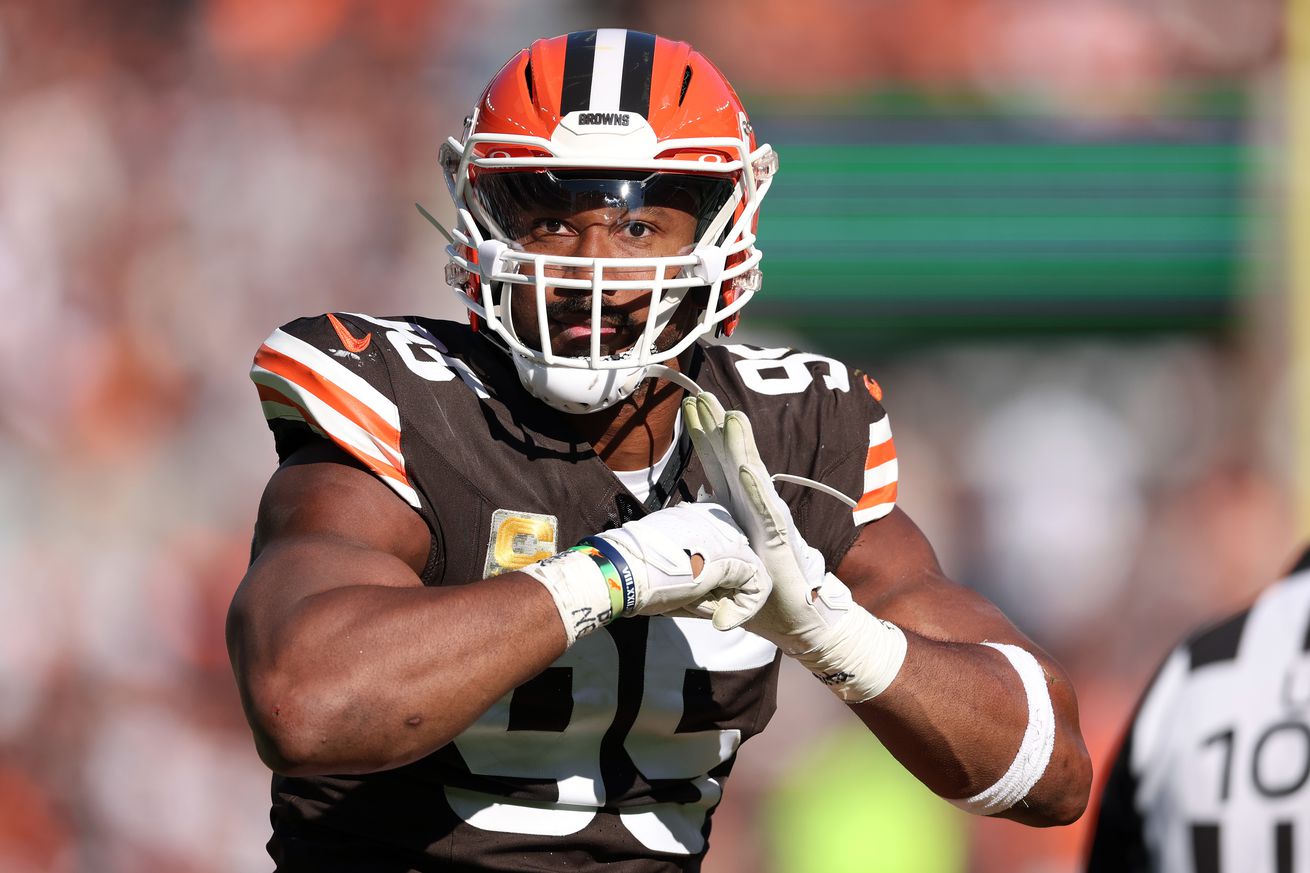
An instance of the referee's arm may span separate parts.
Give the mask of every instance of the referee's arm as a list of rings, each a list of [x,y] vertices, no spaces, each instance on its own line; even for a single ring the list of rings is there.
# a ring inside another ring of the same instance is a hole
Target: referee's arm
[[[1132,744],[1135,720],[1127,730],[1101,796],[1098,815],[1091,844],[1086,873],[1151,873],[1152,867],[1143,832],[1143,820],[1136,806],[1137,779],[1131,768]]]

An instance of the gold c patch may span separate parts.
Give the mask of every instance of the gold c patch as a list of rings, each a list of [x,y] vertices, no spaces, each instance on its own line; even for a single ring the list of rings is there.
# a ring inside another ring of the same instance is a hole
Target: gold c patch
[[[524,567],[553,555],[556,551],[557,517],[550,515],[497,509],[493,514],[483,577],[489,577]]]

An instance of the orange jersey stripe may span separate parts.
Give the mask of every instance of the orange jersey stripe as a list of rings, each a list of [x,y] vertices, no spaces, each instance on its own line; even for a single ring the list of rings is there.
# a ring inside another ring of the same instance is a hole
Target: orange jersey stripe
[[[870,446],[866,458],[865,469],[871,469],[896,458],[895,446],[893,440],[889,440],[874,446]]]
[[[858,511],[871,508],[876,505],[895,502],[897,495],[897,483],[893,482],[868,492],[859,501],[854,511]]]
[[[262,345],[255,358],[255,364],[282,377],[313,394],[336,411],[362,428],[397,455],[401,455],[399,430],[388,423],[370,407],[308,367],[266,345]]]
[[[404,471],[394,465],[362,452],[344,441],[333,438],[333,442],[381,476],[399,481],[407,485],[409,481]],[[276,389],[266,385],[257,383],[257,392],[260,400],[278,403],[295,408],[306,422],[315,424],[319,430],[331,436],[331,432],[317,423],[313,415],[300,404]]]

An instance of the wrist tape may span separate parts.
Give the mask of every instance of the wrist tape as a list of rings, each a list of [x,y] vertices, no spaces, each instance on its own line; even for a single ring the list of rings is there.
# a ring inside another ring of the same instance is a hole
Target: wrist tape
[[[851,704],[867,701],[882,693],[896,677],[904,661],[907,645],[903,631],[894,624],[878,619],[857,604],[853,604],[832,627],[828,640],[819,648],[793,656],[844,701]]]
[[[523,572],[541,582],[552,595],[564,625],[569,647],[579,638],[604,626],[635,607],[636,595],[635,579],[628,563],[616,548],[599,538],[588,537],[575,546],[538,563],[522,568]]]
[[[1028,721],[1017,755],[1007,771],[995,784],[970,798],[950,800],[954,805],[968,812],[980,815],[992,815],[1007,810],[1025,798],[1044,773],[1052,755],[1055,736],[1055,723],[1052,704],[1044,672],[1034,656],[1018,646],[989,642],[981,643],[1000,651],[1010,662],[1020,676],[1027,697]]]

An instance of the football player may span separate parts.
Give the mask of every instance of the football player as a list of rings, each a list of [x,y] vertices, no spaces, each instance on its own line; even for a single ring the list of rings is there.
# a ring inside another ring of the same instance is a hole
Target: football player
[[[439,155],[456,210],[447,280],[470,311],[469,323],[337,313],[287,323],[260,347],[252,373],[281,459],[260,504],[252,563],[229,611],[229,649],[259,753],[274,772],[271,852],[281,871],[698,869],[737,748],[770,720],[782,656],[804,663],[925,785],[966,809],[1037,825],[1069,823],[1083,812],[1090,776],[1072,689],[1061,669],[982,598],[945,578],[926,539],[895,503],[898,464],[878,385],[859,372],[821,355],[707,342],[730,334],[760,282],[755,220],[778,166],[722,73],[686,44],[634,31],[601,28],[538,41],[512,58],[487,86],[462,131]]]

